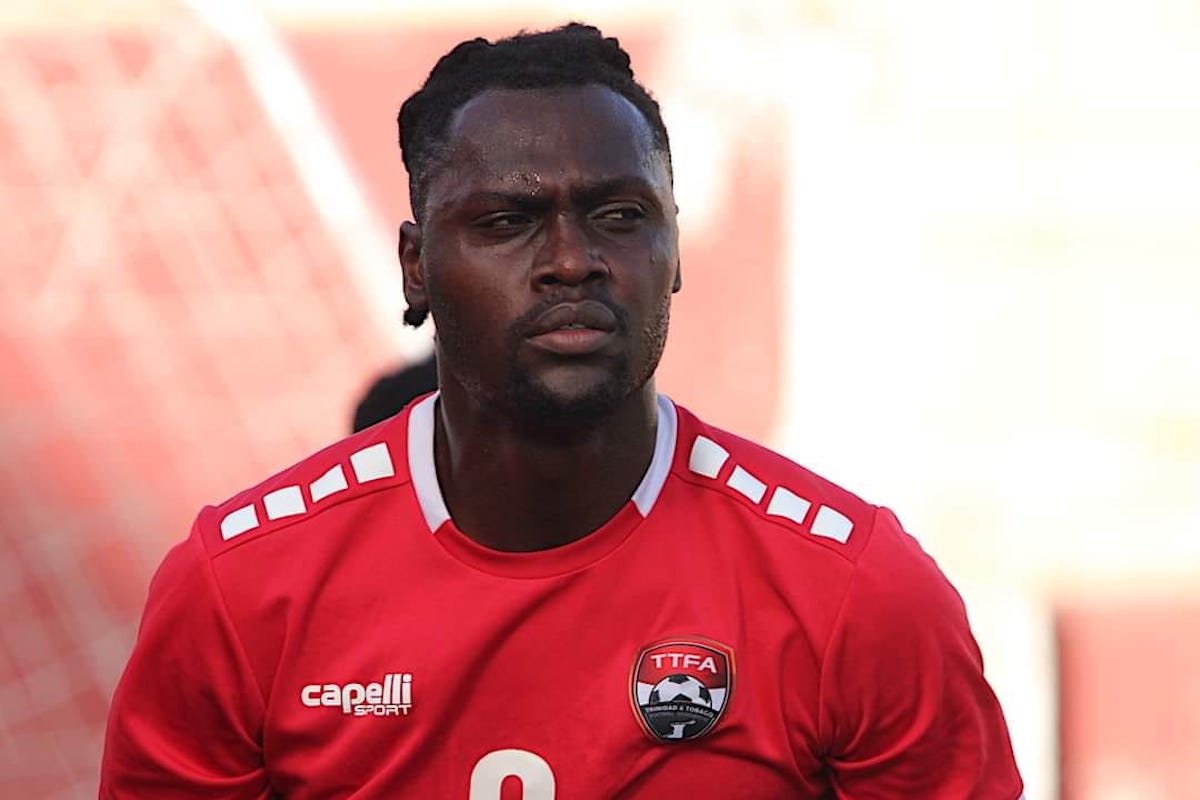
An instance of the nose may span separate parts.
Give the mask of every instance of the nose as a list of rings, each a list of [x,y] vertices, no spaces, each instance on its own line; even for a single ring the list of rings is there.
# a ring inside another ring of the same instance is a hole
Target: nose
[[[573,286],[607,276],[609,272],[606,263],[590,242],[584,221],[577,220],[573,214],[559,213],[546,222],[544,239],[535,259],[532,278],[535,284],[545,287],[563,284]]]

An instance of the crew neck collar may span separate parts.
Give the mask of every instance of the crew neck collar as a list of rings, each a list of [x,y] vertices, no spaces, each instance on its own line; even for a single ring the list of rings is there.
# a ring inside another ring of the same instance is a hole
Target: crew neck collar
[[[434,393],[415,404],[408,414],[407,456],[413,488],[428,529],[453,556],[487,572],[515,577],[542,577],[572,571],[599,559],[618,546],[653,510],[670,472],[676,447],[677,431],[677,413],[673,402],[664,395],[657,395],[657,421],[654,453],[642,480],[627,503],[598,529],[571,543],[542,551],[513,553],[484,547],[457,529],[448,511],[437,476],[434,458],[434,436],[436,405],[438,394]]]

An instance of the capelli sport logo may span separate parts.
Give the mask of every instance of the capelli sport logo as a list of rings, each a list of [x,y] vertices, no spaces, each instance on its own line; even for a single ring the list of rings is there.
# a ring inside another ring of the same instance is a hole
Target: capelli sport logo
[[[660,741],[679,742],[693,740],[705,735],[715,727],[729,706],[733,688],[734,666],[732,649],[718,642],[696,639],[672,639],[658,642],[643,649],[634,663],[631,678],[631,697],[638,720],[648,735]]]
[[[344,715],[362,716],[407,716],[413,705],[413,676],[409,673],[388,673],[381,681],[364,684],[353,682],[344,684],[330,683],[305,685],[301,691],[301,701],[304,706],[312,708],[318,707],[339,708]]]

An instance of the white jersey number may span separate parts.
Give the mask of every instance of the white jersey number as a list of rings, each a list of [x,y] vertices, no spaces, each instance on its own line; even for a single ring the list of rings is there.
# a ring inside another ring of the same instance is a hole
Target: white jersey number
[[[500,800],[502,784],[507,777],[516,776],[523,785],[522,800],[555,800],[556,792],[554,774],[546,761],[534,753],[517,749],[505,749],[489,752],[477,762],[471,774],[469,800]]]

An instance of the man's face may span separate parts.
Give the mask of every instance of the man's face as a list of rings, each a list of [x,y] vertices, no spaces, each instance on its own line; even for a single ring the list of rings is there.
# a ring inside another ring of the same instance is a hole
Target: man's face
[[[402,252],[409,305],[427,305],[435,321],[444,388],[459,385],[473,401],[509,416],[531,420],[584,419],[602,416],[650,382],[665,345],[671,294],[679,288],[678,234],[667,158],[654,146],[649,123],[629,101],[607,88],[588,86],[542,90],[489,90],[463,105],[450,126],[448,160],[430,179],[421,230],[407,229]]]

